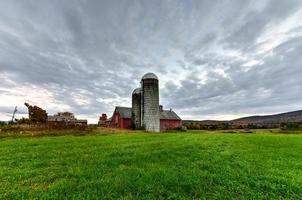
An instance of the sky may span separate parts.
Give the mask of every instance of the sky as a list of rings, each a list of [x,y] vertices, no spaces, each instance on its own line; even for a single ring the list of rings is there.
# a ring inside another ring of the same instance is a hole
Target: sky
[[[296,0],[166,0],[63,0],[29,0],[25,1],[15,0],[0,0],[0,120],[10,120],[14,107],[18,106],[17,118],[28,115],[24,102],[40,106],[50,114],[62,111],[74,112],[77,118],[87,118],[90,123],[95,123],[102,112],[111,115],[115,106],[131,106],[131,92],[139,86],[141,77],[146,73],[153,72],[159,77],[160,89],[160,103],[167,109],[171,108],[183,119],[213,119],[226,120],[251,115],[271,114],[302,109],[302,0]]]

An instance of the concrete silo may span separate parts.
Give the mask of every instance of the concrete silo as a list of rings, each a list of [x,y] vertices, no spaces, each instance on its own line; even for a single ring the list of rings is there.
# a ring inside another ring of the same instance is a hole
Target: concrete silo
[[[142,108],[141,106],[142,111],[141,113],[142,125],[145,129],[147,131],[159,132],[160,130],[160,123],[159,102],[159,86],[158,79],[156,75],[152,73],[148,73],[143,76],[141,81],[142,95]]]
[[[132,118],[133,128],[136,129],[141,129],[141,101],[142,97],[141,88],[138,88],[134,90],[132,94]]]

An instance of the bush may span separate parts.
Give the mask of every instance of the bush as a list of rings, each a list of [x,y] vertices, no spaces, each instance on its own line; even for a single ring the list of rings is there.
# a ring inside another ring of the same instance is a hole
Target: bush
[[[289,123],[282,123],[281,126],[281,130],[297,130],[301,129],[301,123],[287,122]]]

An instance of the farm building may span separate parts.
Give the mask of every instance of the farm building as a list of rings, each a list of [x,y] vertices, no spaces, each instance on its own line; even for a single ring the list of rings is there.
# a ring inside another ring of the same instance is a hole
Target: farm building
[[[98,124],[100,126],[106,126],[106,122],[108,119],[107,118],[107,114],[105,113],[101,113],[103,114],[99,117]]]
[[[110,126],[114,128],[120,128],[131,129],[132,127],[131,112],[131,108],[127,107],[116,107],[114,111],[113,116],[112,115]]]
[[[67,112],[60,112],[54,115],[49,115],[47,118],[47,123],[52,126],[64,125],[81,126],[87,126],[87,120],[81,119],[76,119],[73,113]]]
[[[131,114],[132,108],[128,107],[116,107],[113,114],[110,125],[111,127],[115,128],[132,129],[133,127],[132,118]],[[161,131],[175,129],[181,127],[182,123],[181,119],[174,111],[170,110],[161,110],[160,113],[160,129]]]
[[[132,129],[144,129],[148,131],[152,131],[157,132],[164,130],[180,128],[182,124],[181,118],[172,110],[163,110],[163,107],[159,103],[159,88],[158,79],[156,75],[152,73],[147,73],[142,77],[141,82],[141,87],[134,90],[132,94],[132,108],[126,107],[116,107],[110,122],[111,127]]]

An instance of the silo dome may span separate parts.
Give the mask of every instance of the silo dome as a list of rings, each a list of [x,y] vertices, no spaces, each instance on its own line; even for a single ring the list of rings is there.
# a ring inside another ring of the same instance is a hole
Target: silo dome
[[[153,73],[146,73],[142,78],[142,80],[149,79],[154,79],[158,80],[158,77]]]
[[[132,95],[136,94],[140,94],[141,92],[141,88],[137,88],[133,91]]]

